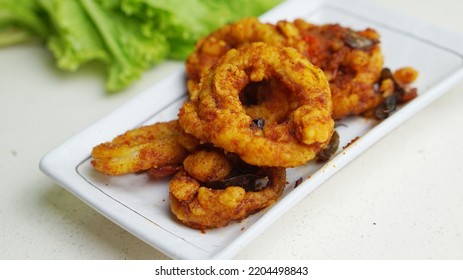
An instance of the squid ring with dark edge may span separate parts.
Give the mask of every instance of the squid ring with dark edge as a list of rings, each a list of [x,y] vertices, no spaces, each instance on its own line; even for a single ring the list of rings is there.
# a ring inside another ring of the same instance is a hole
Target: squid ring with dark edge
[[[207,75],[203,76],[199,85],[194,91],[189,101],[184,104],[179,113],[179,122],[186,132],[193,135],[201,141],[210,143],[227,151],[238,154],[244,162],[257,166],[290,167],[302,165],[313,159],[320,150],[326,147],[334,130],[334,122],[331,116],[332,104],[329,85],[322,71],[313,65],[295,49],[290,47],[278,48],[259,41],[237,49],[229,50],[217,63]],[[285,119],[260,126],[255,124],[240,100],[240,93],[249,83],[258,83],[263,81],[272,81],[285,88],[285,92],[293,104]]]
[[[239,221],[270,206],[276,202],[281,195],[286,185],[286,172],[284,168],[257,167],[252,174],[246,174],[261,178],[267,178],[266,184],[257,188],[254,186],[242,186],[237,180],[229,179],[229,173],[225,174],[219,178],[214,178],[221,180],[205,182],[195,178],[188,173],[189,168],[186,164],[185,170],[178,171],[169,184],[171,209],[174,215],[183,223],[189,227],[202,230],[222,227],[236,221]],[[201,152],[200,156],[191,155],[188,157],[196,157],[191,160],[196,162],[200,159],[199,165],[207,166],[211,167],[214,162],[222,162],[220,165],[226,166],[225,162],[230,162],[225,155],[213,151],[211,152]],[[215,173],[217,168],[210,168],[206,173]],[[244,182],[254,184],[255,180],[241,180]],[[205,158],[207,163],[201,163]],[[196,169],[195,165],[192,165],[192,169]],[[219,182],[220,184],[213,184]]]

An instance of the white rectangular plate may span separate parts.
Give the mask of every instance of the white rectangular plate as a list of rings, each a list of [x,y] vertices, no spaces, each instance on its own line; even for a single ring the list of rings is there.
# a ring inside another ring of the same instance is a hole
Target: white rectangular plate
[[[108,218],[172,258],[181,259],[219,259],[230,258],[262,232],[275,220],[310,193],[328,178],[393,129],[444,93],[463,76],[463,37],[410,19],[361,1],[287,1],[260,18],[265,22],[274,22],[284,19],[291,20],[298,18],[317,23],[337,23],[357,29],[371,27],[380,32],[386,67],[394,69],[404,66],[413,66],[421,73],[415,84],[419,91],[419,97],[401,108],[385,121],[377,122],[360,118],[349,118],[342,121],[344,125],[337,128],[341,141],[337,155],[324,165],[312,163],[305,166],[288,170],[288,184],[282,197],[274,206],[241,222],[217,230],[208,230],[205,234],[187,227],[177,222],[170,212],[168,194],[168,180],[151,180],[144,174],[134,174],[116,177],[105,176],[94,171],[90,164],[90,152],[95,145],[110,140],[117,135],[141,125],[174,119],[185,97],[184,72],[177,72],[153,86],[113,112],[45,155],[40,164],[42,171]],[[301,178],[303,182],[295,189],[295,182]],[[343,149],[352,139],[357,139],[354,143]]]

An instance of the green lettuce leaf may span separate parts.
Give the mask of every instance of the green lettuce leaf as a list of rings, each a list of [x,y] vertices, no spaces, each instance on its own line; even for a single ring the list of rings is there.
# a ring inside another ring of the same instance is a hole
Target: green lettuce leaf
[[[43,20],[43,14],[36,0],[0,0],[0,46],[4,46],[19,43],[33,39],[43,39],[48,35],[49,25],[46,20]]]
[[[141,77],[147,69],[167,58],[184,59],[191,53],[197,40],[219,27],[225,24],[243,17],[260,15],[282,0],[256,0],[252,1],[242,0],[0,0],[0,45],[7,45],[26,40],[32,37],[43,38],[56,60],[57,67],[66,71],[75,71],[91,61],[96,61],[105,65],[107,72],[106,89],[111,92],[123,90]]]
[[[79,1],[47,0],[39,0],[40,5],[48,15],[52,24],[53,28],[50,35],[47,39],[47,45],[54,55],[56,59],[57,65],[60,69],[70,71],[75,71],[82,65],[93,60],[109,63],[111,58],[107,52],[103,41],[90,18],[86,13]]]
[[[223,25],[244,17],[260,15],[282,1],[280,0],[257,0],[253,1],[243,0],[210,0],[208,1],[202,0],[121,0],[121,10],[129,15],[143,20],[144,22],[142,27],[144,34],[148,36],[154,30],[161,30],[167,38],[170,48],[169,58],[180,59],[185,59],[192,51],[197,40]]]
[[[49,15],[54,27],[54,32],[48,37],[48,46],[56,58],[58,67],[63,70],[74,71],[86,63],[95,60],[103,63],[107,66],[108,77],[105,88],[110,92],[122,90],[138,79],[149,67],[165,58],[169,49],[162,34],[153,34],[149,37],[143,36],[139,27],[140,23],[115,10],[105,9],[95,1],[91,0],[66,1],[60,0],[40,0],[42,7]]]
[[[144,36],[141,31],[139,22],[113,10],[104,9],[92,0],[81,0],[81,3],[97,30],[104,43],[107,52],[111,58],[110,64],[108,64],[109,76],[106,86],[109,91],[117,91],[126,87],[141,76],[147,69],[164,59],[168,53],[168,46],[165,37],[162,33],[153,31],[150,37]]]

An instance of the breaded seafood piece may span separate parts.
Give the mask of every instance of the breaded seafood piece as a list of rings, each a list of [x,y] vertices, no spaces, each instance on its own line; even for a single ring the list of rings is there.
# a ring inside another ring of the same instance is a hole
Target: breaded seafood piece
[[[329,82],[333,101],[333,118],[337,120],[350,115],[360,115],[374,108],[382,102],[383,98],[378,89],[378,83],[384,64],[384,59],[380,44],[380,35],[374,30],[370,28],[360,31],[356,31],[338,24],[315,25],[299,19],[294,22],[306,44],[306,49],[303,53],[312,63],[322,69]]]
[[[164,166],[174,166],[181,165],[184,159],[199,143],[197,139],[185,133],[180,126],[177,120],[172,121],[156,123],[152,125],[143,126],[126,132],[114,138],[112,141],[100,144],[94,147],[92,151],[92,158],[91,163],[96,170],[105,174],[112,175],[120,175],[130,173],[145,171],[154,168],[160,168]]]
[[[194,52],[187,58],[186,65],[186,69],[188,80],[188,87],[190,94],[194,87],[198,84],[202,76],[225,54],[231,49],[242,47],[254,42],[264,42],[278,47],[289,46],[303,50],[305,43],[303,42],[295,25],[287,21],[280,21],[275,24],[261,23],[256,17],[248,17],[222,27],[201,39],[197,43]]]
[[[268,207],[276,202],[281,195],[286,185],[286,173],[284,168],[260,168],[247,166],[244,170],[241,163],[217,150],[204,150],[186,157],[185,170],[179,171],[169,183],[171,210],[180,222],[192,228],[203,230],[225,226],[233,222],[241,220]],[[258,179],[265,181],[262,185],[258,185]],[[199,170],[201,178],[195,178]]]
[[[245,162],[257,166],[290,167],[302,165],[314,158],[318,151],[326,147],[334,130],[334,122],[331,117],[332,105],[329,86],[322,71],[313,65],[295,49],[288,47],[280,48],[260,42],[228,51],[216,64],[207,75],[202,78],[200,85],[196,87],[189,101],[184,104],[179,113],[179,123],[186,132],[194,136],[204,143],[210,143],[227,151],[238,154]],[[249,83],[257,83],[269,80],[284,88],[286,93],[293,102],[291,111],[286,114],[285,118],[276,122],[254,119],[246,113],[246,109],[240,99],[240,93]]]

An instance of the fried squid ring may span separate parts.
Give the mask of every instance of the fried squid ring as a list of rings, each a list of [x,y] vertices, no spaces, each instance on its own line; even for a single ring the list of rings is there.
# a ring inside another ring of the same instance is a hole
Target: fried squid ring
[[[188,87],[190,94],[194,87],[198,84],[201,78],[225,53],[231,49],[238,48],[254,42],[263,42],[281,47],[288,46],[303,50],[306,45],[301,38],[297,29],[292,23],[285,21],[280,21],[276,24],[265,24],[253,17],[249,17],[228,25],[223,26],[197,42],[194,52],[187,58],[186,65],[186,70],[188,78]]]
[[[130,130],[123,134],[116,137],[110,142],[103,143],[93,147],[91,164],[100,172],[110,175],[119,175],[149,170],[150,168],[170,169],[174,166],[181,165],[184,159],[198,144],[198,140],[184,132],[179,125],[178,120],[158,123]],[[175,172],[175,169],[169,172]],[[164,176],[169,175],[166,172]]]
[[[179,113],[179,122],[186,132],[195,136],[203,142],[208,142],[229,152],[237,153],[246,163],[259,166],[292,167],[304,164],[315,157],[316,153],[327,145],[334,130],[334,122],[331,116],[332,105],[328,82],[320,69],[314,66],[296,50],[292,48],[279,48],[263,43],[254,43],[244,47],[228,51],[226,55],[222,57],[208,75],[203,77],[200,84],[193,93],[189,101],[184,104]],[[286,93],[295,103],[295,109],[290,112],[283,121],[262,126],[256,125],[251,117],[247,114],[239,97],[240,93],[250,82],[274,81],[286,89]]]
[[[247,188],[256,188],[249,185],[244,186],[225,183],[231,174],[237,175],[229,168],[232,161],[227,156],[215,150],[211,151],[204,151],[187,157],[184,161],[190,161],[190,164],[185,164],[185,170],[179,171],[169,183],[171,210],[180,222],[190,227],[202,230],[226,226],[232,222],[239,221],[270,206],[278,200],[284,190],[286,182],[286,174],[284,168],[256,168],[251,176],[268,179],[266,185],[254,190],[247,190]],[[222,188],[210,188],[209,185],[219,181],[210,180],[221,180]],[[202,178],[205,182],[194,177],[195,172],[200,172]],[[226,166],[222,172],[217,172],[217,166]]]
[[[315,65],[321,68],[324,72],[330,84],[333,103],[333,119],[339,119],[351,115],[360,115],[375,107],[382,102],[383,98],[382,94],[376,89],[379,87],[378,83],[383,67],[383,56],[379,42],[380,36],[375,30],[368,28],[362,31],[355,31],[349,28],[343,27],[338,24],[317,25],[308,23],[299,19],[294,21],[294,23],[306,43],[305,56]]]
[[[198,85],[200,79],[228,50],[241,47],[254,42],[264,42],[279,47],[291,47],[295,48],[315,65],[323,70],[330,84],[333,102],[333,119],[339,119],[351,115],[360,115],[374,108],[383,102],[384,98],[377,88],[384,60],[379,41],[380,37],[376,31],[370,28],[360,31],[334,24],[316,25],[297,18],[294,22],[280,21],[275,24],[261,23],[255,18],[246,18],[218,29],[198,42],[194,51],[187,60],[186,65],[189,93],[193,92],[193,88]],[[267,108],[264,107],[256,107],[262,112]]]

